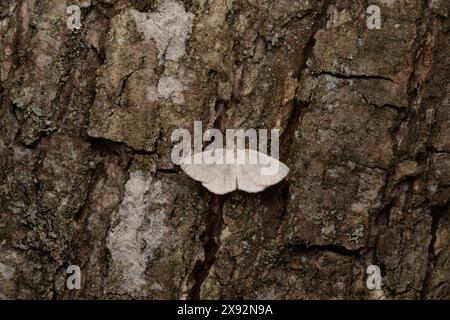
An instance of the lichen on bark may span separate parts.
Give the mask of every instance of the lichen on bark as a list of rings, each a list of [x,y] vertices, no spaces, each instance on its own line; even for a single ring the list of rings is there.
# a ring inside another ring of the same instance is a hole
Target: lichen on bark
[[[87,0],[61,1],[6,0],[0,2],[0,298],[75,299],[89,298],[208,299],[375,299],[450,299],[450,47],[449,1],[370,1],[380,7],[383,18],[380,30],[366,28],[368,1],[328,0],[293,1],[245,0]],[[213,195],[185,175],[171,160],[171,134],[177,127],[192,130],[194,121],[202,121],[205,128],[273,128],[281,130],[281,160],[291,168],[289,176],[282,182],[257,195],[237,192],[224,196]],[[366,288],[366,268],[373,264],[380,266],[384,279],[381,294]],[[79,264],[82,274],[82,290],[66,289],[66,267]],[[81,7],[82,29],[68,30],[66,7],[71,4]]]

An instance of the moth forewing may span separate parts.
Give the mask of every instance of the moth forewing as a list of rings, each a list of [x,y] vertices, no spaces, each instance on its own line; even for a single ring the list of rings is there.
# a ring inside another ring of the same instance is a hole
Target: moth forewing
[[[181,160],[181,168],[191,177],[196,180],[201,182],[205,188],[216,194],[222,195],[233,191],[237,189],[247,192],[254,193],[262,191],[266,188],[279,182],[288,174],[289,168],[278,160],[258,151],[250,149],[245,150],[215,149],[195,154]]]
[[[266,186],[259,185],[252,180],[252,176],[254,173],[247,169],[250,167],[251,168],[255,168],[255,166],[247,165],[238,166],[240,171],[237,177],[237,179],[238,189],[247,192],[252,193],[256,193],[264,190]]]
[[[211,149],[213,150],[208,150],[202,153],[203,159],[204,164],[211,165],[215,165],[215,164],[219,165],[224,164],[225,153],[225,149]]]

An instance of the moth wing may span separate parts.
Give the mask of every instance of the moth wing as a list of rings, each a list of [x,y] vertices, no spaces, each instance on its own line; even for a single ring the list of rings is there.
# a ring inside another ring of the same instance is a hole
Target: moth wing
[[[205,163],[205,159],[213,159],[213,150],[209,150],[183,158],[180,162],[180,165],[184,172],[196,181],[200,181],[205,188],[216,194],[222,195],[233,191],[237,189],[237,178],[235,165],[229,164],[220,164],[215,163],[209,164]],[[223,161],[225,161],[225,149],[215,149],[214,152],[221,152],[224,156]]]

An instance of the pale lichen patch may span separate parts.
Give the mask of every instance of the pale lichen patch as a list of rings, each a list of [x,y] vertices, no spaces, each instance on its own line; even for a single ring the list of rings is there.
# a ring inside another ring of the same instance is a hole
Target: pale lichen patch
[[[145,13],[134,10],[130,11],[135,21],[138,31],[143,33],[145,39],[154,41],[158,49],[158,63],[166,67],[163,74],[159,78],[157,85],[150,86],[147,90],[147,97],[149,101],[154,102],[159,101],[164,102],[171,102],[177,104],[185,103],[183,95],[184,87],[178,66],[178,61],[186,54],[186,43],[192,31],[194,16],[191,12],[186,12],[183,6],[177,2],[172,0],[166,0],[161,2],[157,12]],[[171,64],[174,69],[171,71],[167,64]]]

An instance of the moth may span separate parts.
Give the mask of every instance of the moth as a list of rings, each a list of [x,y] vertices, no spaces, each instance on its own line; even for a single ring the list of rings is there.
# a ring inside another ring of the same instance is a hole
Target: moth
[[[203,186],[214,194],[223,195],[237,190],[241,190],[250,193],[255,193],[260,192],[270,186],[277,184],[286,177],[289,172],[289,168],[284,164],[278,160],[263,153],[252,149],[239,150],[221,149],[213,149],[194,154],[181,159],[180,166],[185,173],[195,180],[201,182]]]

